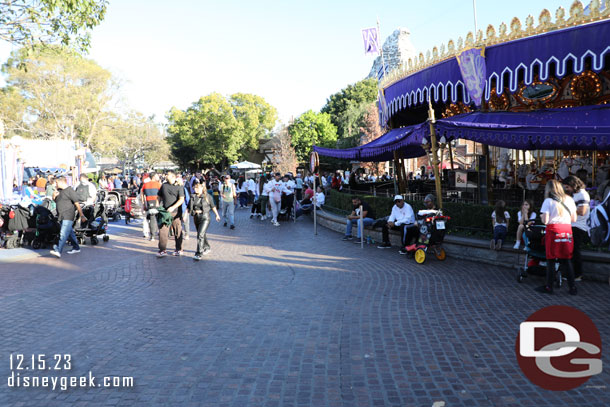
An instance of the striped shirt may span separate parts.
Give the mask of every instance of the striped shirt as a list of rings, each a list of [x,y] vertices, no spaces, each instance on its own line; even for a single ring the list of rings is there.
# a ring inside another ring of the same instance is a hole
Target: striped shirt
[[[157,202],[159,189],[160,189],[160,183],[155,181],[150,181],[145,183],[144,183],[142,187],[142,194],[145,196],[147,203]]]

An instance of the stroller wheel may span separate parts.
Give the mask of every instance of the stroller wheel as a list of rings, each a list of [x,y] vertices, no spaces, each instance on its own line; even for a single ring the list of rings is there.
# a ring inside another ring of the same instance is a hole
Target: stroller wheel
[[[91,236],[91,244],[93,245],[97,245],[99,241],[97,237],[93,236],[92,238]]]
[[[439,248],[440,249],[435,250],[435,255],[438,260],[443,261],[446,259],[446,253],[443,247]]]
[[[103,241],[106,242],[110,241],[109,240],[109,236],[108,235],[104,235],[103,237]]]
[[[37,238],[32,241],[32,248],[36,250],[40,249],[42,246],[42,242]]]
[[[85,238],[83,237],[79,237],[78,239],[77,237],[79,245],[85,245],[86,243]]]
[[[421,248],[416,250],[414,255],[415,261],[419,264],[423,264],[426,258],[426,252],[422,249]]]
[[[517,282],[519,283],[522,283],[525,277],[520,273],[519,274],[517,278]]]

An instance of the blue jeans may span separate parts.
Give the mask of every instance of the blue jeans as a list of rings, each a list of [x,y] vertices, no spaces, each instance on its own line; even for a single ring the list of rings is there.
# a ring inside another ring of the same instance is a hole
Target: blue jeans
[[[357,226],[357,238],[360,238],[360,219],[355,220],[349,219],[347,219],[346,226],[346,231],[345,235],[347,236],[351,236],[352,234],[352,227],[355,222]],[[374,223],[374,219],[368,217],[363,219],[363,221],[364,227],[372,225]]]
[[[222,213],[221,217],[224,219],[225,223],[229,223],[230,226],[234,225],[234,217],[235,203],[233,202],[227,202],[223,201],[222,204]]]
[[[494,229],[494,241],[497,243],[499,240],[506,241],[507,229],[505,226],[501,225],[497,225]]]
[[[72,244],[74,249],[80,250],[73,227],[74,221],[68,220],[63,220],[61,224],[59,244],[53,248],[61,254],[66,243],[66,241],[70,241]]]

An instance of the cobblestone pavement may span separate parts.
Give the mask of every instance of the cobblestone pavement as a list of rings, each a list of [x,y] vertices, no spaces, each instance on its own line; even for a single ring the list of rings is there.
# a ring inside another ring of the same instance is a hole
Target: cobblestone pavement
[[[610,292],[606,284],[579,282],[579,296],[572,297],[564,290],[551,298],[534,293],[531,288],[540,281],[533,278],[519,285],[509,269],[447,259],[444,263],[433,259],[419,266],[394,251],[340,241],[340,235],[321,228],[314,239],[311,220],[304,219],[277,227],[249,218],[245,211],[237,211],[236,231],[215,223],[209,229],[213,255],[196,264],[191,257],[195,243],[193,236],[187,243],[187,256],[156,259],[154,245],[142,239],[139,228],[113,225],[111,241],[95,247],[85,246],[81,254],[54,259],[47,255],[0,266],[0,379],[0,406],[433,406],[516,406],[610,406],[610,352],[604,352],[605,371],[574,391],[560,392],[543,391],[526,380],[516,363],[514,346],[519,324],[537,309],[554,304],[574,305],[593,319],[607,344],[610,337]],[[79,376],[91,371],[94,376],[134,376],[134,388],[78,388],[65,391],[36,388],[8,388],[10,354],[71,354],[73,367],[70,371],[24,372],[20,375]]]

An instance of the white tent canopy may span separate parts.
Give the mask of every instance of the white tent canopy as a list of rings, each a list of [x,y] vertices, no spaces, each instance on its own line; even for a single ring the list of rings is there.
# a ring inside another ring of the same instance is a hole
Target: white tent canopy
[[[231,169],[240,170],[262,169],[261,165],[247,161],[243,161],[236,164],[231,165],[230,167]]]

